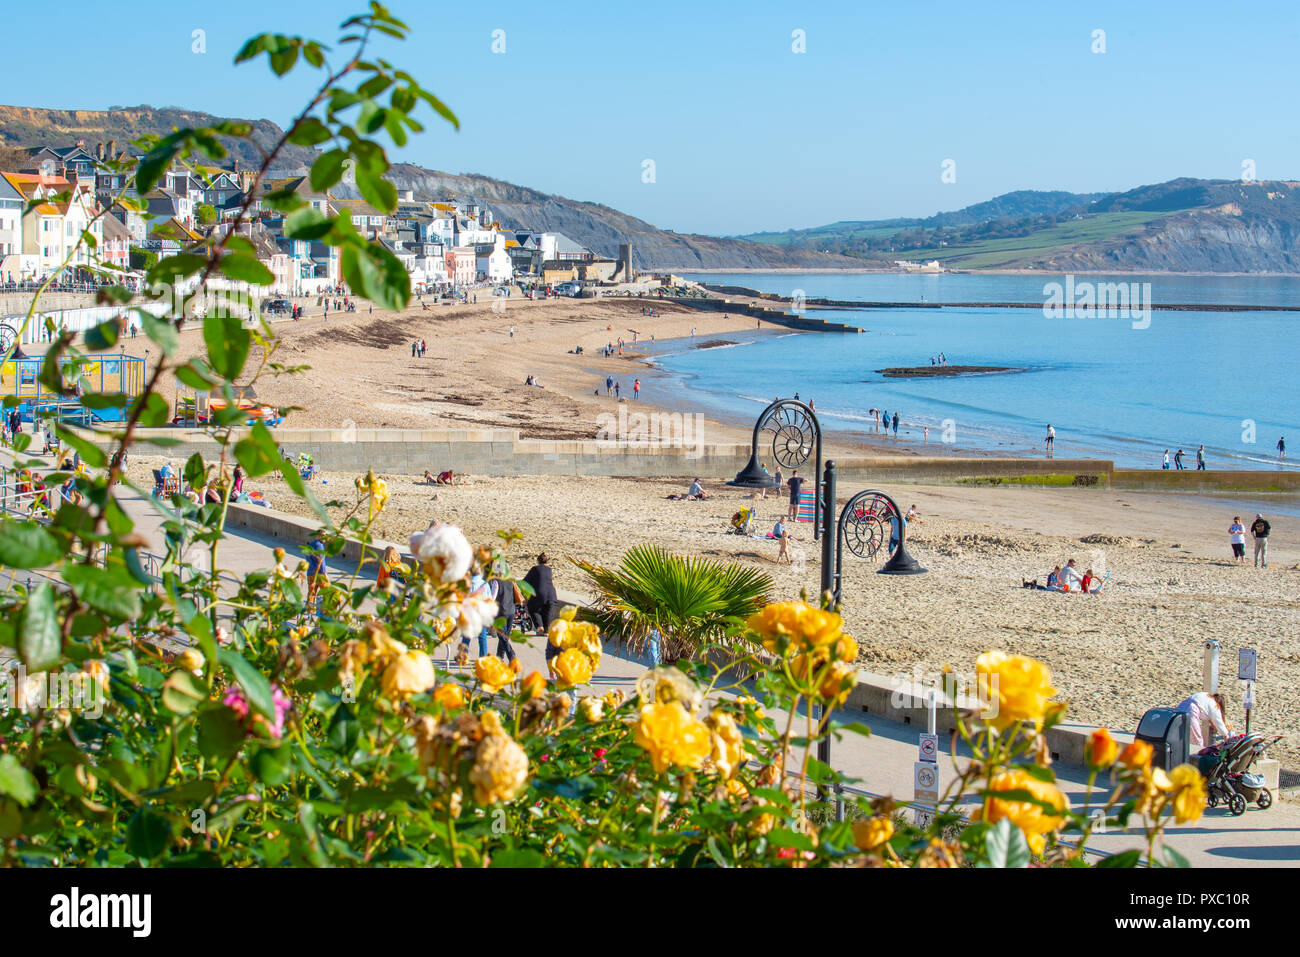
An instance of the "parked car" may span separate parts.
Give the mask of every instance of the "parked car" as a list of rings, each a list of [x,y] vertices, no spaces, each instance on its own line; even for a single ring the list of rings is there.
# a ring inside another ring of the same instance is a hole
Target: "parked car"
[[[292,304],[286,299],[274,299],[266,301],[262,304],[261,311],[265,313],[273,314],[280,314],[287,313],[292,311]]]

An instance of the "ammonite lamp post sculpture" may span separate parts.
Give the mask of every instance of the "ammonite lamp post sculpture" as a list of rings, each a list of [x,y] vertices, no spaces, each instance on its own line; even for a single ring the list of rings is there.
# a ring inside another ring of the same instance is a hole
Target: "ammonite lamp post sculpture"
[[[816,463],[813,475],[814,489],[814,539],[821,537],[824,510],[820,480],[822,453],[822,433],[815,412],[808,406],[797,399],[778,399],[765,408],[756,421],[753,433],[751,457],[744,469],[727,485],[752,490],[777,488],[776,480],[761,467],[758,456],[760,435],[765,432],[772,432],[771,449],[772,458],[783,468],[791,470],[803,467],[815,453]]]

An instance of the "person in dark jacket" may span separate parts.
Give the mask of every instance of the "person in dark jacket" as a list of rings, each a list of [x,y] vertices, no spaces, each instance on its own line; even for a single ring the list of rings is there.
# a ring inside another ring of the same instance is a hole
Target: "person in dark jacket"
[[[528,614],[539,634],[545,634],[555,614],[558,598],[553,584],[552,573],[547,554],[543,553],[537,557],[537,564],[532,567],[524,577],[524,582],[532,588],[533,594],[527,601]],[[548,645],[548,658],[551,649]]]
[[[498,631],[498,642],[496,655],[508,662],[514,661],[516,657],[510,638],[517,607],[523,600],[522,593],[514,581],[505,576],[504,564],[496,569],[498,577],[491,580],[490,585],[493,594],[498,604],[498,617],[505,619],[504,627]]]

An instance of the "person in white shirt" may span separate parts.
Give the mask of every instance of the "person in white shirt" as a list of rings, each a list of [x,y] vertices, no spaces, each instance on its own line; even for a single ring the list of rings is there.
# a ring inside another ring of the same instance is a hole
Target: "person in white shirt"
[[[1238,516],[1234,516],[1232,523],[1229,528],[1230,540],[1234,560],[1244,563],[1245,555],[1245,528]]]
[[[1233,731],[1224,718],[1222,694],[1203,692],[1195,693],[1182,701],[1174,710],[1189,715],[1189,753],[1194,754],[1212,742],[1211,731],[1221,737],[1228,737]]]
[[[1075,566],[1075,561],[1071,558],[1062,569],[1059,578],[1060,582],[1064,585],[1068,585],[1072,589],[1078,586],[1083,577]]]

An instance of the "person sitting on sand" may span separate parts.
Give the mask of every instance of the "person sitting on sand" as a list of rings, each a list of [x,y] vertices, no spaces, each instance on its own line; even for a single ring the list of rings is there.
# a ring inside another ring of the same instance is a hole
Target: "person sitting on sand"
[[[920,517],[918,506],[913,504],[909,509],[905,517],[907,522],[917,521],[920,525],[925,523]]]
[[[1061,569],[1060,580],[1064,590],[1069,590],[1082,581],[1083,577],[1076,568],[1074,559],[1070,559],[1065,566]]]
[[[440,472],[436,480],[437,484],[442,485],[451,485],[455,484],[455,478],[453,470],[447,468],[447,470]]]
[[[425,483],[430,485],[437,484],[437,480],[433,474],[428,470],[424,470],[423,479]]]
[[[703,490],[701,479],[697,476],[693,481],[688,491],[688,500],[708,500],[711,496]]]
[[[1054,566],[1054,567],[1047,577],[1046,584],[1042,586],[1038,585],[1037,579],[1031,580],[1026,580],[1022,579],[1022,588],[1041,590],[1052,590],[1057,591],[1061,590],[1059,582],[1059,577],[1061,570],[1061,566]]]

